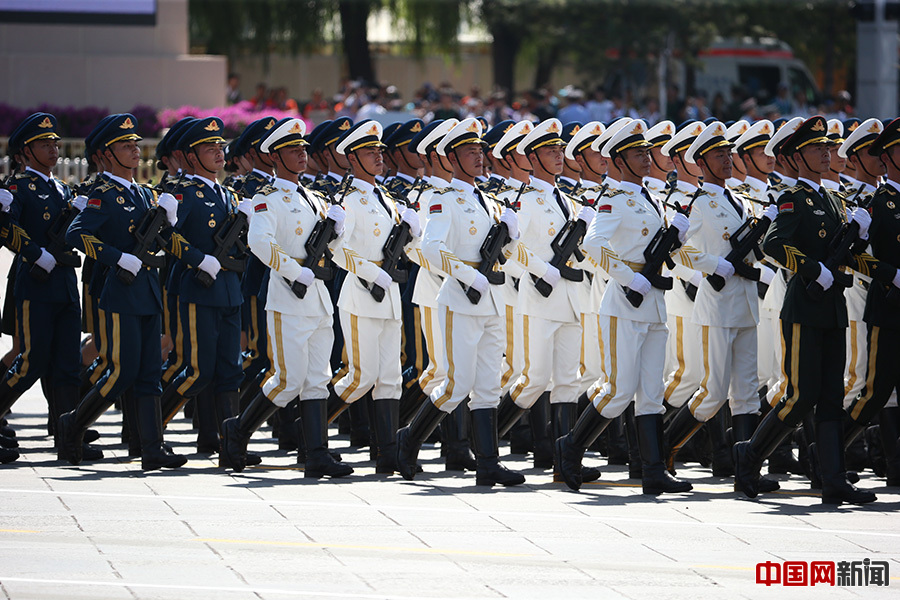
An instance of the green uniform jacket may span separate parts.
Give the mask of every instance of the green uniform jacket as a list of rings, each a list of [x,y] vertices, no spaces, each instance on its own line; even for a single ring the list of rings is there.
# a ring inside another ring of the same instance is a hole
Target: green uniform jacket
[[[888,182],[877,190],[870,204],[870,209],[873,219],[869,234],[872,253],[880,262],[881,270],[889,274],[877,278],[881,281],[873,281],[870,287],[864,314],[864,321],[872,325],[900,331],[900,300],[895,299],[889,300],[886,295],[896,271],[900,266],[900,192]]]

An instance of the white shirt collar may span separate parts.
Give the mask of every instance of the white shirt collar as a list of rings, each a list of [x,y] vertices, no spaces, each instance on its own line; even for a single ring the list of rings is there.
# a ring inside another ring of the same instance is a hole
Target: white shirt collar
[[[620,181],[608,176],[604,180],[604,185],[607,185],[607,189],[611,190],[618,189],[620,185]]]
[[[450,182],[451,186],[461,188],[465,194],[475,196],[475,187],[468,183],[454,177]]]
[[[207,178],[200,175],[194,175],[194,178],[201,181],[210,187],[210,188],[215,189],[215,186],[219,184],[215,181],[208,179]]]
[[[285,189],[294,190],[299,186],[291,181],[282,178],[276,177],[274,180],[274,186]]]
[[[886,179],[886,183],[892,186],[896,191],[900,191],[900,183],[898,183],[890,179]]]
[[[507,185],[511,186],[512,187],[516,190],[520,189],[524,182],[520,181],[519,180],[512,177],[511,177],[506,180]]]
[[[644,188],[641,186],[631,182],[625,181],[619,181],[618,189],[626,191],[630,191],[642,195]]]
[[[749,176],[745,179],[745,183],[749,184],[751,187],[760,189],[765,190],[768,188],[768,182],[766,182],[751,176]]]
[[[781,176],[782,183],[788,186],[788,187],[792,187],[796,184],[798,180],[794,178],[784,175]]]
[[[568,182],[573,187],[581,183],[571,178],[563,176],[558,177],[560,180]]]
[[[354,179],[352,185],[361,191],[367,193],[374,193],[375,189],[374,185],[368,182],[361,179]]]
[[[822,186],[821,182],[815,182],[809,179],[803,177],[799,177],[797,181],[799,182],[801,181],[807,183],[812,189],[817,190]]]
[[[702,185],[704,191],[712,194],[719,195],[725,195],[725,188],[716,184],[713,184],[708,182],[704,182],[703,187]]]
[[[134,185],[134,182],[125,179],[117,176],[107,171],[106,175],[113,180],[123,185],[130,190],[131,190]]]
[[[410,183],[414,183],[415,179],[410,177],[410,176],[400,172],[396,173],[396,177],[400,178]]]
[[[545,181],[537,178],[531,178],[531,185],[539,191],[546,193],[552,193],[556,188],[556,186]]]
[[[48,182],[52,179],[52,175],[49,177],[38,171],[29,166],[26,166],[26,171],[29,171],[37,175],[41,178],[46,182]]]
[[[699,187],[687,181],[679,180],[676,183],[676,189],[681,192],[685,194],[691,194],[695,192]]]
[[[340,181],[342,180],[342,176],[341,176],[336,173],[329,171],[328,170],[327,176],[335,180],[336,181]]]
[[[829,179],[822,179],[822,185],[826,188],[830,190],[836,191],[840,189],[840,183]]]
[[[666,182],[660,179],[653,177],[646,177],[644,180],[644,184],[649,188],[665,189],[666,185]]]
[[[427,177],[428,181],[433,187],[438,188],[443,188],[449,185],[449,181],[437,176],[433,175]]]
[[[276,178],[269,174],[264,172],[257,168],[253,168],[252,172],[254,172],[258,174],[262,177],[268,182],[272,182]]]

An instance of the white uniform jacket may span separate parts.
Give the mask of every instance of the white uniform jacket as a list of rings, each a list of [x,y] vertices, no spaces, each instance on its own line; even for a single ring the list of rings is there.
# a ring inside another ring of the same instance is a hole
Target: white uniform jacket
[[[303,261],[307,258],[305,244],[317,222],[325,216],[327,204],[321,196],[284,179],[276,178],[273,184],[262,188],[253,198],[254,212],[250,220],[248,235],[248,245],[255,256],[272,270],[268,285],[267,310],[288,314],[307,316],[319,316],[333,313],[333,307],[325,283],[317,278],[302,300],[290,290],[290,284],[300,275]],[[332,248],[341,242],[339,237],[330,244]]]

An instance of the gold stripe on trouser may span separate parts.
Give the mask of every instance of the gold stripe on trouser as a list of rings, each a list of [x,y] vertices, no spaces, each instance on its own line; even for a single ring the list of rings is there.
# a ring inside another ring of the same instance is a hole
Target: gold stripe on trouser
[[[874,384],[880,327],[873,325],[870,340],[869,356],[867,370],[867,376],[865,386],[866,395],[858,398],[852,411],[851,416],[854,420],[858,419],[861,412],[873,395],[874,389]]]
[[[580,363],[578,372],[579,376],[583,376],[586,371],[585,358],[585,315],[583,312],[580,316],[580,322],[582,331],[582,335],[580,357]]]
[[[414,324],[415,338],[416,360],[415,362],[416,370],[419,374],[424,368],[422,341],[421,316],[419,307],[415,306],[413,310],[415,318]]]
[[[402,320],[402,311],[401,313],[401,340],[400,344],[401,352],[400,360],[401,368],[402,370],[402,365],[405,365],[407,361],[406,346],[406,328]]]
[[[286,379],[287,371],[283,341],[282,313],[273,311],[275,329],[274,336],[269,336],[275,338],[274,346],[275,352],[275,358],[277,361],[279,372],[278,370],[279,383],[266,396],[271,400],[283,391],[286,387]]]
[[[858,349],[857,331],[858,321],[849,321],[850,349],[850,358],[848,368],[848,381],[844,389],[845,396],[851,391],[856,383],[858,376],[856,369],[856,365],[858,358]]]
[[[529,374],[530,368],[530,347],[529,324],[529,319],[528,315],[523,315],[523,339],[524,369],[519,381],[513,388],[510,393],[514,400],[529,384],[530,380]]]
[[[695,398],[690,404],[690,410],[692,414],[694,413],[701,403],[708,395],[708,383],[710,371],[709,358],[709,326],[702,326],[702,347],[704,376],[700,385],[700,392],[696,394]]]
[[[448,363],[448,368],[445,391],[439,398],[434,401],[435,406],[439,408],[449,400],[453,394],[455,383],[455,367],[453,357],[453,345],[452,334],[453,312],[446,308],[445,339],[445,350]]]
[[[353,379],[349,386],[340,395],[341,399],[345,401],[359,386],[361,378],[361,371],[359,354],[360,350],[358,324],[358,316],[350,314],[351,326],[351,339],[352,355]]]
[[[17,382],[27,374],[30,362],[31,342],[30,319],[30,300],[24,300],[22,304],[23,313],[22,316],[22,324],[24,331],[25,340],[20,340],[20,344],[24,345],[24,351],[22,354],[23,359],[21,365],[21,369],[8,379],[7,385],[10,387],[14,386]]]
[[[260,388],[262,390],[268,380],[275,375],[275,361],[270,361],[270,367],[264,375]],[[268,355],[271,357],[275,355],[272,342],[273,340],[273,336],[268,334],[267,341]]]
[[[91,374],[89,381],[92,385],[97,383],[107,368],[110,363],[108,354],[109,348],[105,315],[105,311],[98,308],[98,318],[99,322],[98,327],[99,333],[96,345],[98,352],[98,356],[100,360],[97,366]]]
[[[800,343],[800,332],[801,326],[798,322],[792,325],[791,364],[791,384],[793,387],[793,392],[787,400],[783,409],[778,414],[779,419],[783,421],[791,411],[792,408],[800,396],[798,371],[799,369]]]
[[[424,389],[433,379],[436,374],[438,367],[437,360],[434,349],[435,347],[433,334],[432,311],[431,307],[422,307],[422,313],[426,322],[425,334],[426,338],[426,346],[428,350],[430,364],[428,369],[421,377],[419,382],[420,388]]]
[[[777,391],[773,395],[769,404],[773,409],[785,394],[787,387],[787,378],[784,366],[784,359],[786,352],[786,342],[784,336],[783,327],[781,327],[781,319],[778,320],[779,326],[778,330],[781,343],[781,354],[782,360],[780,365],[781,373],[781,383]]]
[[[617,388],[616,382],[617,376],[617,317],[610,317],[610,360],[610,372],[606,373],[606,367],[605,360],[602,361],[602,369],[603,373],[610,385],[610,390],[608,394],[603,397],[595,407],[599,413],[611,400],[615,396]],[[603,387],[598,387],[594,395],[595,397],[599,391]],[[591,400],[593,404],[593,398]]]
[[[111,357],[112,363],[109,377],[100,391],[100,395],[106,398],[120,376],[121,370],[121,344],[120,315],[117,313],[111,313],[113,327],[111,349]]]
[[[514,314],[512,306],[506,306],[506,347],[504,359],[507,368],[501,376],[501,389],[506,386],[514,373],[513,361],[514,357]]]
[[[175,314],[176,330],[176,335],[174,348],[175,354],[175,360],[164,373],[163,378],[166,382],[171,382],[177,374],[181,371],[183,364],[183,328],[177,305],[176,306]]]
[[[341,361],[343,365],[333,376],[331,381],[333,385],[335,384],[345,376],[346,376],[349,371],[349,359],[346,347],[346,336],[344,336],[344,342],[341,351]]]
[[[680,384],[685,370],[684,345],[684,330],[683,317],[676,315],[676,358],[678,366],[672,380],[664,393],[664,397],[667,401]]]
[[[197,342],[198,338],[196,320],[196,303],[188,303],[189,331],[189,338],[191,341],[190,366],[193,373],[178,387],[177,392],[182,396],[192,386],[199,376],[198,346]]]

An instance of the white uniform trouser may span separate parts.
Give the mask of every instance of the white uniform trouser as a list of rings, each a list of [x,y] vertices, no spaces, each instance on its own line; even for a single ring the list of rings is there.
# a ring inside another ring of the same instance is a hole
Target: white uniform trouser
[[[516,381],[519,373],[516,369],[516,353],[521,351],[521,341],[517,339],[517,335],[521,333],[521,315],[516,315],[513,306],[506,305],[505,310],[505,315],[503,321],[503,329],[505,344],[502,360],[501,369],[501,396],[508,392]]]
[[[273,403],[282,408],[299,396],[300,400],[325,399],[329,394],[327,386],[331,377],[329,360],[334,337],[331,314],[318,317],[293,315],[266,310],[269,351],[271,366],[262,387],[263,393]]]
[[[373,399],[396,399],[400,397],[402,385],[402,377],[400,359],[402,325],[400,320],[362,317],[339,309],[342,330],[344,334],[348,372],[334,384],[335,393],[347,403],[355,402],[368,391],[373,388]]]
[[[475,316],[452,312],[447,306],[440,306],[440,322],[446,352],[445,357],[446,378],[430,395],[431,401],[442,411],[450,413],[468,396],[470,400],[468,406],[472,410],[498,407],[500,399],[500,374],[497,368],[504,348],[503,322],[500,316]]]
[[[781,338],[779,328],[781,323],[776,314],[760,309],[760,320],[757,328],[758,332],[758,361],[757,368],[759,387],[765,386],[776,385],[781,370],[780,357],[781,347],[780,349]]]
[[[446,376],[445,364],[444,347],[440,326],[439,317],[440,309],[420,305],[420,320],[425,339],[429,362],[426,369],[419,377],[419,384],[424,393],[428,395],[443,382]]]
[[[867,324],[862,321],[851,320],[846,331],[847,347],[846,359],[847,363],[844,374],[845,392],[843,406],[848,409],[854,399],[860,394],[865,383],[868,354],[867,349]]]
[[[664,398],[671,406],[680,407],[694,394],[699,387],[703,378],[702,353],[700,341],[700,326],[694,323],[689,318],[667,314],[667,324],[669,335],[666,344],[666,353],[675,357],[672,370],[666,374],[664,385]]]
[[[705,422],[714,416],[726,401],[730,401],[733,415],[756,414],[759,409],[757,361],[757,327],[738,328],[701,326],[701,339],[704,373],[700,388],[690,400],[689,408],[697,421]]]
[[[612,419],[620,415],[634,399],[635,402],[635,416],[663,414],[663,371],[665,364],[665,351],[668,332],[666,324],[633,321],[621,318],[600,315],[600,327],[603,346],[603,371],[607,380],[594,382],[587,393],[594,406],[605,418]]]
[[[579,397],[588,391],[592,384],[598,381],[602,382],[605,378],[603,371],[603,345],[600,330],[600,316],[596,313],[583,313],[581,317],[582,321],[582,357],[580,363],[580,374]]]
[[[544,391],[551,390],[551,403],[577,403],[579,388],[579,365],[582,343],[582,330],[580,322],[567,322],[553,321],[527,315],[521,315],[521,319],[523,367],[517,380],[510,391],[511,397],[520,408],[529,409]]]

